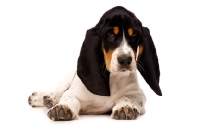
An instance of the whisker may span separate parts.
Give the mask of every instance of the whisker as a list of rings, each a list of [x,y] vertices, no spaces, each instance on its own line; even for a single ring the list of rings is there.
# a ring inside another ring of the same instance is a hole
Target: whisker
[[[107,72],[105,62],[101,62],[103,63],[100,65],[101,72],[104,77],[107,78]]]
[[[102,69],[102,68],[105,64],[105,62],[102,62],[101,66],[100,64],[100,69]]]
[[[104,74],[106,78],[107,76],[107,70],[104,62],[105,69],[104,67]]]
[[[145,70],[143,66],[143,63],[140,61],[138,59],[136,64],[139,71],[143,73],[144,71],[145,73]]]

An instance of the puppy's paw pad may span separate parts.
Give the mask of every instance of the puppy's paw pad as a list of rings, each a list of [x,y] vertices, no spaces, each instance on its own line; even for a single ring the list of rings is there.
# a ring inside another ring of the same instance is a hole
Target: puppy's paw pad
[[[32,102],[31,97],[30,95],[28,98],[28,102],[31,107],[32,103],[30,102]]]
[[[67,121],[72,120],[73,114],[71,110],[65,105],[56,105],[55,107],[51,108],[47,114],[50,119],[56,121]]]
[[[37,99],[32,97],[34,96],[32,95],[28,97],[28,104],[33,107],[35,107],[34,103],[37,102]]]
[[[33,92],[32,95],[33,96],[37,95],[37,92]]]
[[[52,108],[55,104],[53,99],[49,96],[43,96],[43,105],[47,107],[48,108]]]
[[[130,106],[126,106],[124,107],[123,107],[114,111],[111,116],[112,116],[113,119],[120,120],[129,120],[136,119],[139,115],[139,113],[137,109],[136,108],[128,107]]]

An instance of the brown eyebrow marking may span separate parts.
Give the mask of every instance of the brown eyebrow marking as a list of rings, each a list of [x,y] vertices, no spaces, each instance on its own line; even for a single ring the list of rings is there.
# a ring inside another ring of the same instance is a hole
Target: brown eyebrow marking
[[[128,31],[128,35],[131,36],[132,36],[134,32],[133,29],[129,28]]]
[[[117,27],[113,27],[113,31],[116,36],[119,32],[119,27],[115,26]]]

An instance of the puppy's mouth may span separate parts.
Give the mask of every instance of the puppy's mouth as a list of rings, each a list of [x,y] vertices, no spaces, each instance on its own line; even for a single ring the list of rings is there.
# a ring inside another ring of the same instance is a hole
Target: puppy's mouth
[[[120,67],[118,68],[118,72],[121,72],[132,71],[130,66],[128,67]]]
[[[123,68],[119,71],[122,72],[128,71],[128,69],[124,68]]]
[[[108,70],[107,68],[107,70],[111,73],[124,72],[131,71],[129,72],[134,71],[134,67],[130,66],[126,66],[126,67],[118,65],[116,68],[112,68]]]
[[[117,70],[113,70],[111,71],[109,70],[110,73],[117,73],[130,71],[131,73],[132,70],[128,68],[121,68]]]

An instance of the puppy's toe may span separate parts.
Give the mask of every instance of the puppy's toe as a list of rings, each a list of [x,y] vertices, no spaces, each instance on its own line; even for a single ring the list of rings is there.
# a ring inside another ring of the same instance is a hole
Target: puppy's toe
[[[49,111],[47,114],[47,115],[51,120],[58,121],[67,121],[72,120],[72,111],[65,105],[57,105],[55,106],[50,110]]]
[[[112,115],[112,119],[113,118],[117,120],[129,120],[136,119],[139,115],[139,113],[137,109],[129,106],[124,106],[126,107],[123,107],[114,111]]]

